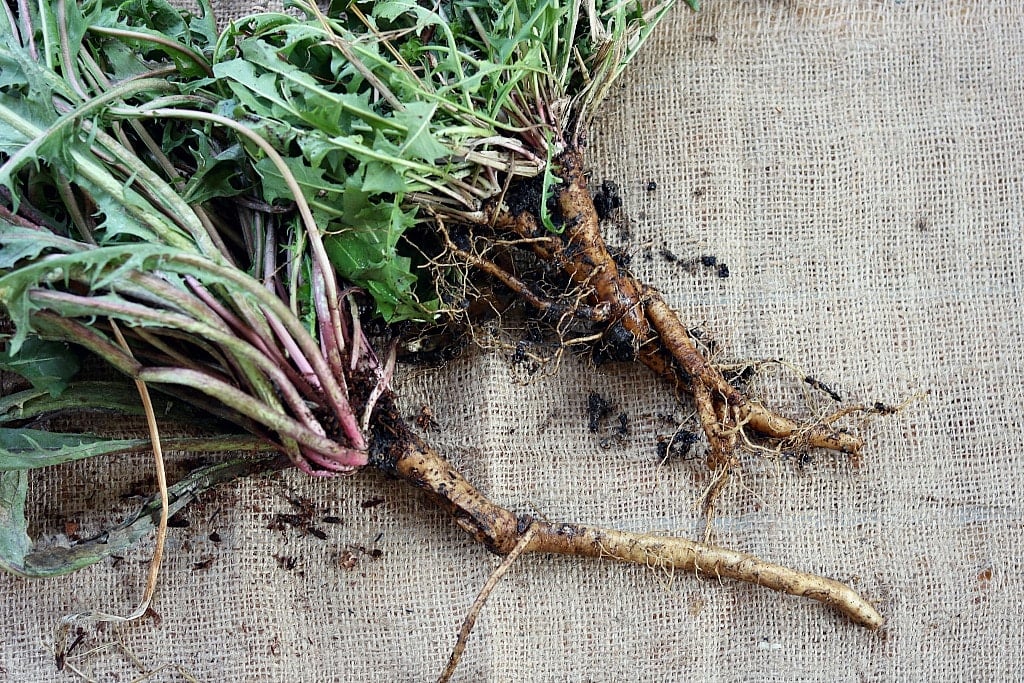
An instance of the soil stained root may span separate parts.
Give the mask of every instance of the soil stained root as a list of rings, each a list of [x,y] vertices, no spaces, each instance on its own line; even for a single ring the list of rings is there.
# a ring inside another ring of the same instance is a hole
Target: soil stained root
[[[620,268],[607,247],[600,229],[600,209],[588,189],[583,152],[572,146],[556,160],[557,175],[562,179],[554,198],[564,230],[559,241],[536,242],[535,253],[540,258],[558,265],[576,284],[589,290],[589,308],[608,311],[607,333],[625,335],[632,345],[631,357],[621,354],[619,360],[637,359],[678,389],[695,397],[701,421],[714,452],[731,453],[742,430],[764,437],[784,441],[791,447],[820,447],[856,456],[862,446],[861,438],[830,428],[828,424],[801,424],[754,402],[726,380],[719,369],[700,353],[682,321],[657,290],[638,281],[632,274]],[[545,234],[534,209],[516,205],[516,214],[508,206],[491,206],[486,219],[498,228],[514,232],[524,239],[535,240]],[[504,282],[525,299],[533,295],[525,285],[518,287],[510,276]],[[603,186],[597,197],[598,204],[607,203],[608,188]],[[716,259],[707,258],[709,265],[720,265]]]
[[[391,390],[398,338],[379,356],[366,323],[431,320],[452,290],[450,315],[482,324],[504,307],[474,309],[466,296],[513,293],[530,319],[527,329],[550,329],[561,349],[592,343],[595,360],[640,361],[694,400],[714,478],[702,500],[709,528],[716,497],[739,466],[736,451],[756,438],[772,440],[781,450],[820,447],[856,456],[863,441],[832,426],[852,412],[890,413],[899,407],[846,407],[817,422],[803,423],[775,413],[734,386],[696,345],[692,335],[660,293],[628,272],[629,259],[608,249],[599,222],[622,208],[618,186],[606,180],[592,197],[584,156],[587,125],[625,63],[618,47],[635,51],[672,3],[539,3],[535,15],[579,23],[538,36],[547,18],[511,35],[501,3],[465,3],[475,28],[460,45],[434,41],[427,4],[399,13],[379,2],[372,18],[391,27],[373,37],[389,46],[365,64],[342,35],[376,26],[353,2],[328,17],[317,3],[297,3],[303,18],[275,15],[268,24],[237,22],[214,44],[202,45],[203,31],[187,31],[198,48],[182,47],[205,75],[194,84],[177,63],[129,63],[139,37],[109,53],[107,45],[68,46],[69,27],[32,26],[59,11],[40,0],[39,11],[11,34],[34,54],[38,35],[47,60],[22,60],[0,107],[0,122],[19,133],[1,167],[12,198],[48,196],[46,208],[70,219],[59,226],[25,200],[0,217],[0,306],[19,326],[10,352],[18,353],[27,335],[74,344],[138,383],[141,394],[150,385],[251,435],[281,456],[249,466],[230,461],[198,470],[172,486],[179,507],[225,477],[288,463],[313,476],[337,476],[370,465],[419,487],[478,541],[505,559],[492,574],[467,618],[442,681],[454,670],[484,600],[517,557],[528,552],[580,555],[739,580],[829,604],[863,627],[878,629],[883,620],[871,605],[844,584],[693,540],[539,520],[492,503],[422,439],[396,410]],[[179,178],[202,172],[179,151],[212,145],[244,147],[234,175],[265,179],[211,190],[208,201],[178,195]],[[629,418],[595,393],[588,400],[590,431],[628,438]],[[67,112],[64,102],[32,102],[35,84],[62,80],[81,95],[82,107]],[[343,122],[331,119],[329,132],[313,129],[302,102],[348,101]],[[270,524],[323,538],[311,507],[297,500],[295,514],[275,515]],[[413,291],[415,260],[394,248],[398,239],[438,271],[433,293]],[[149,26],[142,5],[123,3],[95,17]],[[275,197],[294,201],[294,217],[256,208],[268,202],[272,166]],[[46,570],[18,539],[13,566],[21,572]],[[97,562],[103,553],[80,543],[53,559]],[[103,69],[78,57],[51,60],[71,53],[108,61],[117,84],[91,82]],[[413,128],[417,129],[393,159],[378,142]],[[76,620],[125,621],[95,612],[67,619],[57,660]],[[156,584],[160,543],[143,600],[132,619],[143,617]],[[265,98],[268,82],[295,106],[296,117]],[[688,454],[687,436],[672,436],[662,456]],[[233,119],[215,108],[227,92],[238,93]],[[161,473],[161,544],[168,516],[168,488]],[[730,268],[712,255],[700,263],[726,279]],[[607,29],[616,42],[565,39]],[[0,502],[0,517],[13,511],[27,530],[21,503]],[[426,408],[415,420],[424,432],[440,428]],[[242,58],[251,49],[276,56],[269,65]],[[153,409],[147,405],[158,468],[162,468]],[[296,557],[277,556],[281,569],[303,571]],[[444,83],[454,99],[448,103],[430,83]],[[363,79],[338,78],[346,63]],[[838,399],[838,394],[809,376],[805,381]],[[355,565],[348,550],[337,560],[344,569]],[[482,139],[464,139],[467,129],[485,131]],[[313,209],[333,202],[344,208],[338,212]],[[510,75],[496,90],[490,74]],[[227,60],[207,65],[207,51]],[[75,29],[76,42],[95,32]],[[479,19],[489,17],[492,41]],[[328,154],[346,163],[323,164]],[[230,203],[242,191],[248,203]],[[28,480],[14,482],[24,496]]]
[[[874,607],[846,585],[834,580],[798,571],[740,552],[708,545],[683,538],[620,531],[577,524],[557,523],[517,514],[490,501],[465,479],[439,454],[423,441],[404,423],[391,406],[382,401],[371,453],[372,463],[377,468],[403,479],[428,493],[439,506],[449,511],[462,528],[496,554],[515,557],[527,553],[549,553],[610,559],[662,569],[691,571],[712,577],[733,579],[812,599],[834,607],[855,623],[870,629],[878,629],[884,621]],[[457,645],[459,654],[483,600],[477,600]],[[498,578],[493,577],[481,595],[484,600]]]

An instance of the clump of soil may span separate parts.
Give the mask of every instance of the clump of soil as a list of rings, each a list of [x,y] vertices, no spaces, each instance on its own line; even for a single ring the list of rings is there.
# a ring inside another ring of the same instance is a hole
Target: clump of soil
[[[603,180],[598,190],[593,194],[593,201],[598,217],[602,220],[610,218],[615,210],[621,208],[622,204],[622,200],[618,184],[611,180]]]
[[[601,434],[600,445],[603,449],[607,449],[616,444],[623,444],[631,434],[628,416],[625,412],[616,413],[615,405],[596,392],[591,392],[588,396],[587,404],[588,430],[595,434]]]
[[[694,432],[680,428],[675,431],[671,436],[661,435],[657,438],[656,451],[659,462],[663,464],[673,460],[691,460],[697,457],[694,447],[700,440],[700,436]]]

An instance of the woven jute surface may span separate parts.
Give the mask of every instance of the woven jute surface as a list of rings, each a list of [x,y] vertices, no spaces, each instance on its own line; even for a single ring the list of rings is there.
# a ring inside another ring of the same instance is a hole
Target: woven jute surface
[[[632,267],[717,344],[717,359],[781,359],[799,366],[851,401],[896,403],[926,393],[899,413],[861,427],[867,441],[860,466],[820,452],[808,461],[744,456],[744,475],[720,498],[715,542],[851,583],[887,617],[882,633],[866,632],[821,605],[744,584],[597,561],[533,556],[521,557],[492,595],[473,633],[457,681],[900,680],[1012,680],[1024,669],[1022,457],[1022,317],[1024,199],[1024,7],[1009,1],[832,2],[708,0],[699,15],[676,7],[635,63],[593,126],[589,152],[595,178],[618,182],[629,222],[610,237],[633,248]],[[99,681],[127,681],[164,666],[145,681],[430,681],[441,670],[469,605],[497,561],[410,488],[372,473],[326,482],[289,474],[225,486],[185,513],[189,527],[172,529],[152,618],[134,626],[88,634],[72,662]],[[709,480],[700,460],[660,462],[655,438],[673,432],[663,415],[690,410],[642,368],[567,360],[552,375],[523,384],[503,353],[475,353],[437,369],[406,369],[396,385],[408,415],[429,404],[440,428],[430,436],[489,496],[517,511],[626,529],[700,536],[704,522],[692,506]],[[53,627],[61,615],[88,608],[127,612],[140,595],[150,544],[126,556],[45,583],[0,576],[0,681],[76,681],[53,667]],[[129,504],[120,497],[149,476],[145,456],[44,472],[32,482],[39,533],[56,534],[85,510],[106,504],[113,520]],[[767,366],[752,389],[772,405],[797,414],[808,409],[807,385],[784,366]],[[616,440],[587,430],[586,399],[595,390],[628,419],[629,437]],[[276,515],[301,513],[289,499],[304,501],[318,534],[273,524]],[[729,277],[698,263],[703,254],[727,265]],[[246,9],[221,4],[224,19]],[[828,398],[814,395],[811,407],[828,408]]]

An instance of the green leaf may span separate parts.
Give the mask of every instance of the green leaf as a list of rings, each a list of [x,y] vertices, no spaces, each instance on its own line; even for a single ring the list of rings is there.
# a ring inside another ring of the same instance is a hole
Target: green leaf
[[[32,542],[27,533],[27,521],[25,517],[25,505],[28,487],[28,474],[24,471],[0,472],[0,569],[20,575],[24,567],[24,559],[32,548]]]
[[[70,434],[23,428],[0,427],[0,471],[37,469],[104,455],[139,452],[151,450],[150,438],[115,439],[87,434]],[[208,437],[165,437],[161,441],[165,450],[186,450],[192,453],[219,453],[242,450],[265,450],[266,443],[253,436],[226,434]]]
[[[285,157],[284,162],[302,189],[308,201],[323,200],[338,196],[344,191],[344,187],[328,180],[322,170],[310,167],[302,158],[292,157]],[[264,157],[256,163],[255,168],[261,177],[264,199],[269,202],[281,199],[292,203],[295,199],[279,169],[269,158]]]
[[[376,194],[380,193],[393,194],[400,193],[407,189],[407,184],[400,173],[391,165],[378,161],[371,161],[363,165],[361,190],[368,194]]]
[[[251,184],[240,171],[244,170],[246,157],[240,145],[234,145],[222,151],[215,152],[206,136],[201,135],[196,138],[196,147],[192,152],[197,164],[197,169],[190,178],[182,193],[183,200],[191,204],[202,203],[211,199],[235,196],[251,190]]]
[[[58,396],[66,387],[79,368],[77,357],[67,345],[59,342],[45,341],[33,336],[28,336],[15,354],[8,347],[0,352],[0,370],[10,371],[26,379],[38,390],[47,392],[52,396]]]
[[[25,503],[28,486],[28,472],[21,470],[0,473],[0,568],[16,575],[31,578],[51,577],[66,574],[96,563],[109,556],[122,553],[134,544],[156,530],[160,515],[160,501],[155,495],[124,521],[93,538],[70,545],[35,549],[27,531],[28,523],[25,517]],[[200,468],[192,472],[168,489],[170,515],[174,515],[202,493],[219,484],[253,474],[280,469],[288,463],[284,458],[235,459]]]
[[[82,244],[48,231],[12,225],[0,218],[0,224],[3,228],[3,234],[0,238],[0,272],[13,268],[20,262],[38,258],[43,252],[51,249],[66,253],[81,250]]]
[[[452,151],[440,142],[431,132],[431,125],[434,114],[437,109],[437,103],[419,102],[410,102],[405,105],[405,110],[394,114],[394,119],[398,122],[408,131],[407,135],[398,152],[399,156],[431,162],[450,156]]]
[[[106,27],[125,29],[142,36],[151,36],[162,41],[170,40],[199,53],[210,49],[217,41],[217,32],[213,14],[206,0],[198,1],[201,11],[197,13],[190,13],[174,6],[165,0],[129,0],[112,5],[93,22]],[[174,63],[180,75],[189,78],[202,77],[205,72],[203,68],[184,53],[154,41],[124,38],[117,42],[132,45],[140,57],[150,62],[166,60]]]
[[[84,434],[66,434],[33,429],[0,427],[0,471],[41,468],[98,456],[139,450],[149,446],[149,439],[112,439]]]
[[[352,187],[345,194],[346,222],[334,221],[324,238],[324,244],[331,262],[342,277],[367,289],[374,298],[380,313],[386,321],[429,318],[427,310],[418,300],[413,289],[418,279],[413,272],[411,259],[398,253],[397,248],[400,238],[415,221],[415,213],[403,211],[397,203],[373,203],[366,194]]]
[[[35,419],[43,416],[70,410],[93,410],[108,411],[130,415],[142,415],[143,413],[137,389],[127,382],[83,381],[69,384],[59,396],[51,396],[47,390],[29,389],[0,397],[0,425],[16,421]],[[168,400],[166,409],[161,406],[155,410],[163,417],[172,406],[179,405]]]

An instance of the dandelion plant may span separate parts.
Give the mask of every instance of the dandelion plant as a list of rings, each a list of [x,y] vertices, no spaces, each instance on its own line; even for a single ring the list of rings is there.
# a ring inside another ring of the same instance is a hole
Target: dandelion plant
[[[875,609],[844,585],[694,541],[547,522],[506,510],[485,498],[400,418],[390,389],[401,323],[472,319],[470,302],[458,296],[484,277],[520,297],[529,314],[615,341],[619,360],[640,360],[693,395],[709,442],[709,463],[724,478],[735,465],[736,440],[747,430],[774,439],[856,452],[860,441],[825,424],[800,425],[749,400],[700,355],[679,319],[658,293],[616,265],[603,242],[588,184],[584,155],[588,125],[606,95],[672,3],[454,0],[450,2],[294,3],[287,12],[254,13],[218,31],[209,6],[188,15],[159,0],[131,2],[45,0],[5,7],[0,54],[0,306],[9,321],[0,368],[25,377],[25,387],[0,403],[0,567],[36,577],[74,570],[151,532],[155,501],[112,532],[113,542],[36,550],[26,532],[25,505],[30,469],[149,446],[151,440],[43,432],[26,428],[26,418],[77,405],[137,412],[124,384],[82,382],[74,376],[79,355],[98,357],[119,374],[233,427],[219,435],[182,441],[189,450],[219,452],[258,443],[270,457],[220,460],[169,486],[167,506],[178,508],[204,489],[228,478],[289,464],[317,477],[350,474],[371,465],[420,487],[491,550],[514,557],[523,552],[569,553],[680,567],[748,581],[834,604],[857,622],[873,628],[882,622]],[[524,256],[552,264],[564,274],[564,291],[554,294],[507,265]]]

